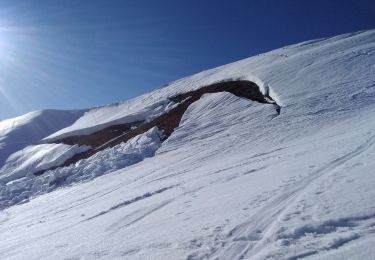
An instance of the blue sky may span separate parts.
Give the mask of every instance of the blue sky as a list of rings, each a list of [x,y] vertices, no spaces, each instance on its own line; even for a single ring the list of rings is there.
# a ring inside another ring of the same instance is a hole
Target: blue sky
[[[102,105],[132,98],[178,78],[290,44],[311,39],[332,36],[347,32],[375,28],[375,0],[312,0],[251,0],[243,1],[199,0],[182,1],[170,0],[138,1],[124,0],[54,0],[0,0],[0,120],[16,116],[34,110],[47,108],[64,109],[74,109]]]

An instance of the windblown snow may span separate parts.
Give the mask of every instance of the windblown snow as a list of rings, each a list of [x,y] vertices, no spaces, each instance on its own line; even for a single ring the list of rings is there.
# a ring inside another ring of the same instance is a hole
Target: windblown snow
[[[147,94],[123,103],[92,109],[54,130],[39,136],[31,142],[52,142],[10,150],[0,148],[1,155],[4,165],[0,173],[1,186],[0,237],[0,259],[272,259],[375,259],[375,173],[375,29],[292,45],[181,79]],[[162,134],[157,127],[115,147],[109,148],[69,166],[54,169],[38,176],[29,173],[28,169],[35,169],[44,165],[59,165],[59,158],[72,148],[75,154],[86,148],[51,143],[59,138],[75,135],[89,134],[115,124],[149,120],[167,111],[175,105],[168,98],[214,83],[239,79],[252,81],[281,106],[281,114],[277,113],[272,104],[258,103],[226,92],[206,94],[187,108],[179,125],[168,139],[162,142]],[[3,140],[14,134],[4,129],[10,124],[2,122],[0,128]]]

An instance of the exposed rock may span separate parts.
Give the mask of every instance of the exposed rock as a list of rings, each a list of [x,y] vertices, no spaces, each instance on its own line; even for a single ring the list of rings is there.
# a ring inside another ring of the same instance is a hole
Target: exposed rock
[[[168,138],[179,124],[184,113],[191,104],[200,99],[202,95],[210,93],[225,92],[229,92],[237,96],[242,97],[261,103],[269,103],[274,104],[277,112],[280,113],[280,108],[272,99],[268,94],[263,95],[258,86],[253,82],[242,80],[222,82],[203,87],[197,90],[178,95],[168,99],[178,104],[177,106],[153,120],[149,122],[141,122],[139,121],[131,123],[111,126],[95,133],[89,135],[73,136],[57,140],[58,143],[86,145],[93,147],[93,149],[76,155],[69,159],[62,165],[57,167],[63,167],[77,162],[82,159],[88,158],[97,152],[127,141],[132,138],[147,131],[153,127],[157,126],[164,134],[163,141]],[[46,171],[41,171],[34,174],[37,175],[43,174]]]

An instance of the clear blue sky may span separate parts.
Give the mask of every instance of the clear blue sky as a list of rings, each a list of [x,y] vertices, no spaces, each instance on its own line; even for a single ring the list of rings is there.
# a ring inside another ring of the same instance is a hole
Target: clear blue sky
[[[69,109],[91,107],[128,99],[139,95],[178,78],[290,44],[310,39],[332,36],[347,32],[375,28],[375,0],[246,0],[242,1],[202,0],[177,1],[157,0],[142,1],[120,0],[0,0],[0,120],[22,114],[34,110],[46,108]]]

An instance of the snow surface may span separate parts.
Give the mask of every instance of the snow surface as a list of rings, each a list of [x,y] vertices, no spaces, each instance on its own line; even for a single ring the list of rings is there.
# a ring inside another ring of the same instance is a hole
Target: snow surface
[[[31,197],[49,192],[61,187],[74,183],[91,180],[97,177],[110,172],[142,161],[144,158],[153,156],[161,144],[161,138],[162,134],[157,128],[153,128],[148,131],[131,139],[127,142],[99,152],[87,159],[83,159],[76,163],[66,167],[62,167],[47,171],[42,176],[35,176],[34,173],[40,170],[46,170],[63,163],[74,155],[88,150],[90,148],[86,146],[79,147],[60,144],[46,144],[29,147],[11,156],[1,171],[8,173],[0,177],[0,208],[8,207],[20,202],[27,202]]]
[[[59,110],[42,110],[38,111],[35,111],[16,118],[0,121],[0,168],[2,167],[6,160],[11,154],[24,148],[29,145],[39,143],[40,140],[62,128],[64,128],[72,124],[72,123],[83,115],[84,110],[61,111]]]
[[[57,132],[43,139],[48,142],[54,141],[66,137],[74,135],[87,135],[98,131],[112,125],[124,124],[129,123],[145,121],[148,122],[173,108],[176,104],[174,102],[167,100],[162,100],[146,106],[144,102],[131,106],[131,103],[120,103],[92,109],[87,112],[72,125]]]
[[[6,183],[24,177],[28,175],[32,176],[39,171],[49,169],[55,166],[61,165],[68,159],[72,157],[76,154],[81,153],[90,149],[90,147],[85,146],[81,146],[75,145],[73,146],[61,144],[41,144],[39,145],[35,145],[29,146],[11,155],[0,170],[1,173],[0,178],[0,183]]]
[[[111,121],[105,120],[107,111],[112,114],[111,106],[97,109],[95,113],[103,113],[96,123],[111,124],[132,114],[152,108],[174,95],[192,90],[211,83],[233,79],[247,79],[255,82],[283,107],[279,116],[272,105],[258,103],[226,93],[207,94],[188,108],[179,126],[157,151],[155,155],[140,162],[86,182],[59,189],[21,204],[6,208],[0,212],[0,259],[263,259],[375,259],[375,177],[374,173],[375,139],[375,29],[289,46],[178,80],[163,88],[113,107],[123,106]],[[60,131],[52,137],[71,135],[96,127],[88,122],[89,112],[79,119],[81,123]],[[96,157],[101,168],[107,161],[105,155]],[[91,168],[81,172],[90,175]]]

